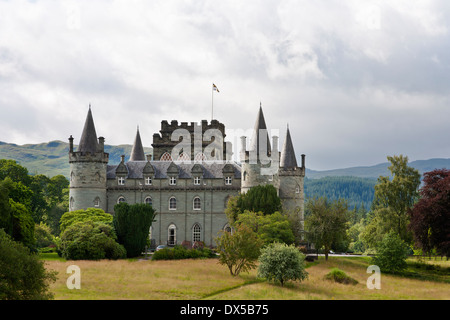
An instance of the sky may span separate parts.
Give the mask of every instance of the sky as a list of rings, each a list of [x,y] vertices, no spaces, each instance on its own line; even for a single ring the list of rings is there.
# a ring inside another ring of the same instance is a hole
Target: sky
[[[98,136],[104,136],[108,145],[133,144],[138,125],[144,146],[151,147],[153,133],[160,131],[161,121],[198,122],[214,118],[225,124],[228,138],[236,132],[253,128],[261,104],[268,128],[279,137],[281,150],[288,125],[298,160],[305,153],[307,169],[320,170],[373,165],[387,161],[387,156],[404,154],[410,161],[450,157],[450,1],[438,1],[282,0],[196,0],[108,1],[0,0],[0,141],[19,144],[41,143],[56,140],[66,141],[72,134],[77,145],[90,104]],[[214,82],[220,92],[211,90]],[[239,139],[233,141],[238,152]]]

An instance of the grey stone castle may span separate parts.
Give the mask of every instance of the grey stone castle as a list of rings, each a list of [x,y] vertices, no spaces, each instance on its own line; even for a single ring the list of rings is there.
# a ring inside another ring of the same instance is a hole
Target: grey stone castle
[[[118,165],[109,165],[109,154],[104,152],[104,138],[97,136],[90,106],[77,151],[74,151],[73,136],[69,138],[70,185],[69,206],[70,211],[95,207],[114,214],[114,205],[121,202],[133,203],[145,203],[153,206],[157,212],[156,220],[151,227],[150,234],[153,243],[171,245],[203,241],[207,246],[213,245],[219,231],[229,228],[225,210],[229,197],[237,195],[257,185],[272,184],[277,190],[282,201],[283,211],[298,215],[302,224],[304,212],[304,196],[303,185],[305,173],[305,156],[301,155],[301,166],[298,166],[288,127],[281,152],[277,151],[278,137],[272,137],[272,148],[269,137],[261,105],[247,151],[247,137],[241,137],[240,163],[232,160],[231,142],[225,142],[225,126],[215,119],[208,123],[205,119],[199,124],[173,121],[169,124],[166,120],[161,122],[161,130],[153,135],[153,155],[145,155],[140,133],[138,129],[129,160],[125,163],[125,154]],[[179,143],[182,135],[184,144]]]

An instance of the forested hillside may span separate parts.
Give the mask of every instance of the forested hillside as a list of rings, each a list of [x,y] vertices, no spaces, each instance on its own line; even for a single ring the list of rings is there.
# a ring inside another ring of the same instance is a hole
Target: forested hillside
[[[350,209],[353,209],[355,206],[359,208],[363,204],[366,209],[370,208],[374,195],[374,187],[377,181],[375,178],[364,178],[347,176],[339,177],[325,177],[318,179],[311,179],[305,178],[305,182],[304,186],[305,190],[305,198],[325,197],[331,201],[337,199],[346,199]]]

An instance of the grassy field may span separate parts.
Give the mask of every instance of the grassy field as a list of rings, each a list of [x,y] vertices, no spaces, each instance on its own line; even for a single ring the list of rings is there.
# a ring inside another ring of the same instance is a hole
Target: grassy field
[[[137,299],[160,300],[174,300],[178,299],[189,300],[209,299],[228,300],[240,299],[249,300],[297,300],[301,299],[332,300],[366,300],[377,299],[400,300],[421,299],[450,300],[450,275],[444,274],[436,281],[418,279],[417,269],[407,270],[417,278],[407,278],[395,275],[381,274],[381,290],[369,290],[365,284],[370,274],[366,273],[369,262],[368,258],[330,257],[327,262],[321,256],[318,263],[308,264],[309,278],[302,282],[290,282],[283,287],[257,279],[255,270],[236,277],[231,276],[227,268],[218,264],[217,259],[201,260],[158,261],[145,260],[95,261],[65,261],[46,257],[46,268],[58,271],[58,280],[50,287],[57,300]],[[358,281],[357,285],[349,285],[334,283],[323,278],[333,267],[339,268]],[[81,289],[68,289],[65,282],[69,276],[66,272],[67,267],[74,264],[81,268]],[[440,262],[444,267],[448,267],[450,262]],[[432,271],[428,270],[428,278]]]

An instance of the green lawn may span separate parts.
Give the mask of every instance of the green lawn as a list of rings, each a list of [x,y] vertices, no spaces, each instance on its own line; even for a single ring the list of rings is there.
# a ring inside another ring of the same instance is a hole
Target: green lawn
[[[406,300],[423,299],[450,300],[450,277],[449,272],[450,262],[446,262],[439,271],[424,268],[411,265],[407,272],[407,276],[381,274],[381,290],[371,290],[366,287],[366,280],[371,275],[366,272],[371,260],[366,257],[330,257],[326,262],[322,256],[318,261],[308,265],[309,278],[302,282],[289,282],[283,288],[279,285],[262,281],[256,277],[256,270],[234,277],[230,275],[228,269],[218,263],[217,259],[164,261],[138,260],[66,261],[51,255],[45,258],[46,267],[58,271],[58,280],[51,287],[56,299],[64,300],[69,299],[93,300],[100,299],[131,299],[172,300],[177,299],[194,300],[207,299],[230,300],[236,299],[253,300],[263,299],[302,300],[316,299],[321,300],[369,300],[373,299]],[[333,268],[338,268],[359,282],[355,285],[335,283],[323,278]],[[65,282],[69,276],[66,272],[67,267],[74,264],[81,268],[81,289],[68,289]],[[435,273],[437,279],[431,281]]]

